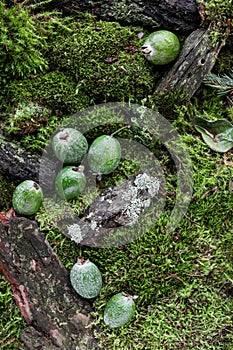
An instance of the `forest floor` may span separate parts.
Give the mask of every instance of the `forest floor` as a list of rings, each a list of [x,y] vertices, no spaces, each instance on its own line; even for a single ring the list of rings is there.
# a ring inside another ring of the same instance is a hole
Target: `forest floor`
[[[105,350],[155,350],[170,349],[231,350],[233,345],[233,224],[233,195],[233,170],[232,149],[224,154],[213,151],[207,146],[194,126],[194,117],[198,115],[210,120],[225,118],[233,123],[233,108],[225,97],[219,97],[214,90],[203,85],[189,102],[182,94],[174,93],[164,97],[153,91],[153,87],[160,74],[137,50],[143,41],[138,34],[146,31],[139,27],[123,27],[116,23],[94,22],[89,15],[82,20],[65,20],[62,25],[44,23],[46,33],[51,32],[40,51],[48,64],[44,71],[29,75],[25,72],[21,76],[8,78],[1,97],[1,129],[9,134],[29,151],[40,155],[50,136],[67,116],[95,104],[125,100],[144,105],[154,110],[158,109],[177,131],[192,161],[193,177],[193,193],[189,207],[178,226],[171,233],[167,233],[166,226],[176,200],[177,175],[168,152],[162,147],[157,156],[165,174],[167,197],[164,209],[156,222],[138,239],[124,246],[109,248],[95,248],[79,245],[67,239],[58,229],[53,227],[43,206],[35,216],[40,228],[66,268],[70,269],[80,255],[98,265],[103,277],[103,287],[98,297],[92,302],[94,323],[101,326],[101,331],[95,335]],[[1,350],[23,349],[20,339],[20,331],[26,326],[16,305],[9,285],[1,274],[0,279],[0,346]],[[103,310],[109,298],[120,291],[139,296],[136,300],[136,315],[126,326],[111,330],[103,323]],[[0,176],[0,211],[5,212],[12,207],[12,194],[16,186],[14,182],[8,180],[2,172]],[[228,73],[233,59],[233,49],[225,45],[213,70],[219,74]],[[130,164],[122,162],[116,171],[103,179],[102,186],[106,188],[116,183],[119,179],[128,177],[132,170]],[[87,205],[84,195],[72,204],[81,210]],[[106,62],[106,58],[113,58],[113,63]],[[75,44],[78,39],[79,46]]]

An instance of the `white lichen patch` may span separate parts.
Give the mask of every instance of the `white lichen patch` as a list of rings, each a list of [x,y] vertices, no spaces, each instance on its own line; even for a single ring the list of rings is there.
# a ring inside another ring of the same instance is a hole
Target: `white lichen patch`
[[[131,225],[135,224],[138,220],[142,211],[143,207],[144,207],[143,204],[142,200],[139,198],[132,198],[129,204],[123,213],[123,214],[127,216],[127,217],[130,221],[130,225]]]
[[[138,189],[147,190],[150,197],[154,197],[158,192],[160,187],[160,182],[157,178],[153,176],[149,176],[148,174],[144,173],[140,174],[135,178],[134,184]]]
[[[128,221],[128,225],[130,226],[136,223],[139,219],[141,214],[145,209],[149,207],[151,203],[151,199],[157,195],[159,190],[160,185],[160,181],[154,176],[150,176],[146,173],[142,173],[137,176],[134,181],[134,186],[130,187],[127,191],[123,193],[122,198],[128,202],[125,208],[122,213],[124,217],[127,217]],[[147,192],[145,196],[141,195],[142,191],[146,191]]]
[[[73,224],[71,225],[67,225],[68,233],[68,234],[71,238],[71,239],[77,243],[80,243],[82,240],[83,239],[81,229],[79,225],[77,224]]]
[[[94,219],[92,222],[91,220],[90,226],[92,230],[97,230],[97,223]]]

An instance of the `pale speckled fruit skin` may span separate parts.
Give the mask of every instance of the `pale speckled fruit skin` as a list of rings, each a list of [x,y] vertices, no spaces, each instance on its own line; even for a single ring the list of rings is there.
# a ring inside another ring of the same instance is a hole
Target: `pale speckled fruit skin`
[[[63,168],[58,172],[58,173],[55,180],[55,188],[58,195],[62,198],[68,200],[72,199],[76,197],[81,193],[84,191],[86,184],[86,179],[85,175],[82,170],[80,172],[79,167],[71,166],[67,166]]]
[[[70,279],[72,286],[79,295],[83,297],[88,299],[95,298],[99,293],[101,289],[102,285],[102,276],[100,271],[96,265],[87,259],[83,264],[79,263],[80,262],[75,263],[70,272]]]
[[[19,214],[23,215],[27,215],[29,216],[35,214],[39,209],[42,203],[43,197],[43,193],[41,187],[35,182],[31,180],[25,180],[17,186],[13,194],[12,201],[13,207],[15,211]]]
[[[106,305],[104,312],[104,321],[106,325],[112,328],[114,328],[122,326],[128,322],[129,322],[132,317],[134,316],[135,310],[135,304],[132,296],[126,296],[121,293],[118,293],[111,298]]]
[[[52,139],[52,147],[55,154],[57,158],[65,164],[80,164],[88,150],[88,143],[86,139],[83,134],[79,131],[73,128],[64,128],[54,135]]]
[[[146,51],[145,48],[148,48],[148,51],[152,51],[144,56],[151,62],[156,65],[165,65],[171,62],[176,59],[180,51],[180,45],[178,37],[173,33],[169,31],[165,30],[160,30],[150,34],[145,41],[141,52]]]
[[[106,135],[102,135],[94,140],[89,149],[87,158],[89,166],[94,173],[101,174],[108,174],[112,172],[116,169],[119,164],[121,157],[121,146],[118,140],[112,136]]]

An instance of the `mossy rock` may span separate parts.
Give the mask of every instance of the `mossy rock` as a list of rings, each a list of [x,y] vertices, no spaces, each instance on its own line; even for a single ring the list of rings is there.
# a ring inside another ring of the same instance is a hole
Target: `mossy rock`
[[[64,26],[62,19],[56,19],[62,24],[49,33],[43,54],[49,65],[46,73],[20,80],[15,80],[8,84],[7,89],[2,92],[2,98],[0,102],[4,108],[6,99],[11,105],[20,101],[31,101],[42,104],[60,114],[72,114],[93,104],[126,100],[131,100],[135,102],[139,102],[154,90],[156,80],[160,75],[143,56],[140,50],[143,41],[138,36],[143,29],[141,27],[123,26],[116,22],[94,21],[93,17],[89,15],[83,19],[75,20],[64,19]]]
[[[119,101],[123,99],[133,98],[139,100],[152,91],[155,83],[155,73],[152,67],[144,58],[140,51],[141,41],[137,36],[142,29],[141,27],[122,26],[116,22],[93,21],[93,17],[87,16],[84,20],[71,24],[69,28],[75,28],[68,34],[63,30],[59,31],[50,37],[50,48],[47,59],[51,68],[64,72],[69,75],[75,77],[77,94],[88,95],[91,101],[97,103],[109,101]]]

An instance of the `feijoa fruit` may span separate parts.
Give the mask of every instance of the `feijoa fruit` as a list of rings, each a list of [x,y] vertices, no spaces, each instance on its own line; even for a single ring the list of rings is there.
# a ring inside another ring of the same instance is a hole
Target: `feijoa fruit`
[[[116,328],[117,327],[122,326],[128,322],[133,316],[135,312],[135,306],[134,297],[126,294],[124,293],[119,293],[115,295],[107,302],[104,312],[104,320],[105,324],[112,328]]]
[[[17,186],[13,194],[12,203],[13,201],[13,207],[16,212],[23,215],[32,215],[36,213],[39,209],[42,203],[43,197],[42,189],[41,188],[35,181],[31,180],[25,180]]]
[[[173,33],[169,31],[165,30],[159,30],[150,34],[145,41],[143,47],[142,45],[141,51],[146,58],[146,59],[156,65],[165,65],[173,61],[178,55],[180,51],[180,43],[178,37]]]
[[[56,157],[60,160],[65,164],[80,164],[88,150],[88,143],[86,139],[83,134],[79,131],[73,128],[63,128],[57,133],[53,136],[52,143],[52,147]]]
[[[82,166],[66,166],[60,170],[57,175],[55,181],[55,188],[58,195],[62,198],[67,200],[72,199],[76,197],[84,191],[86,184],[86,178],[84,172],[83,173],[84,167]]]
[[[89,166],[94,173],[101,174],[108,174],[112,172],[116,169],[119,164],[121,157],[121,146],[118,140],[111,136],[107,135],[103,135],[96,138],[91,145],[88,152],[87,158]]]
[[[95,264],[88,260],[85,261],[83,258],[79,258],[77,262],[72,266],[70,273],[70,279],[72,286],[78,294],[85,298],[89,298],[88,299],[96,297],[99,293],[101,289],[102,285],[102,277],[101,273],[99,269]]]

